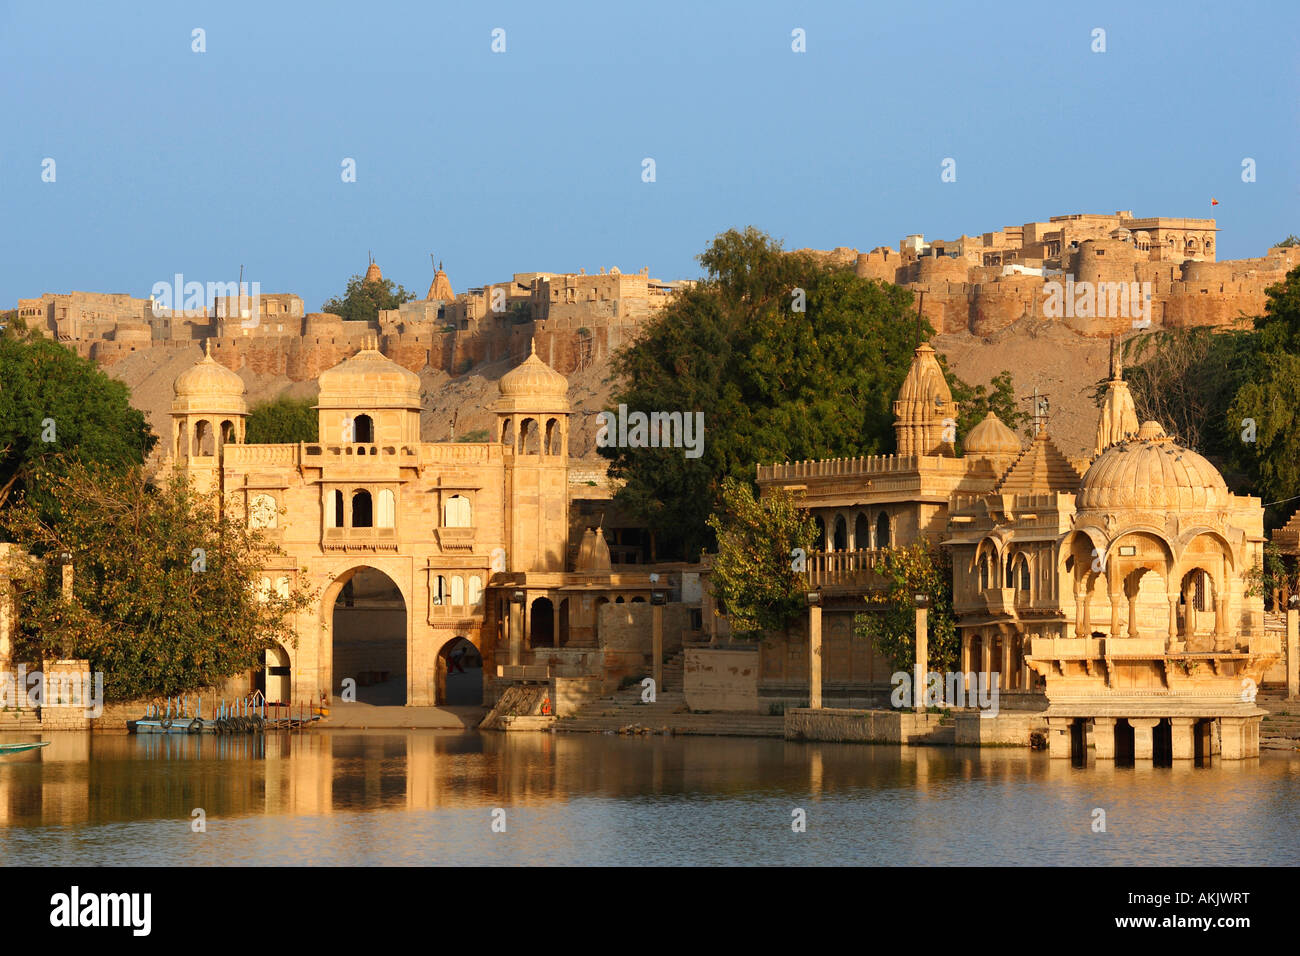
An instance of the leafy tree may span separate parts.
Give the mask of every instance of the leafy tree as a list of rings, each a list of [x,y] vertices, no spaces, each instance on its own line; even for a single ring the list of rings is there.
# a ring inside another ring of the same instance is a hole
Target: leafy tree
[[[61,470],[48,489],[58,504],[58,522],[49,522],[40,508],[23,498],[11,506],[8,520],[17,540],[36,560],[35,569],[21,582],[17,597],[19,630],[14,659],[32,661],[54,658],[89,659],[92,670],[104,672],[105,700],[119,701],[179,694],[210,686],[261,663],[263,651],[274,643],[293,644],[292,614],[309,606],[309,594],[294,589],[287,598],[258,588],[262,569],[274,552],[261,533],[216,510],[216,495],[198,495],[179,472],[160,482],[150,482],[140,467],[123,473],[75,463]],[[74,595],[69,603],[61,595],[58,555],[71,554]]]
[[[859,637],[871,640],[878,651],[890,660],[896,669],[911,672],[915,669],[915,626],[916,594],[926,594],[930,600],[927,622],[929,670],[955,672],[960,666],[960,640],[957,632],[953,610],[951,556],[944,548],[930,549],[919,543],[909,547],[890,549],[880,570],[887,587],[866,597],[871,610],[855,616],[855,632]]]
[[[475,443],[490,441],[490,432],[485,427],[468,432],[461,436],[457,436],[456,441],[462,443]]]
[[[717,536],[718,550],[712,573],[712,591],[727,612],[734,635],[751,638],[760,638],[765,631],[783,630],[807,608],[801,561],[812,547],[815,534],[814,522],[793,494],[777,488],[756,500],[750,484],[729,477],[722,480],[722,509],[707,519]]]
[[[1131,338],[1122,345],[1127,378],[1139,421],[1157,420],[1183,443],[1216,460],[1225,462],[1234,456],[1242,427],[1225,431],[1223,414],[1256,363],[1257,335],[1248,331],[1220,331],[1203,328],[1168,329]],[[1104,397],[1105,379],[1097,384],[1095,396],[1099,405]]]
[[[338,315],[348,321],[377,321],[381,310],[397,309],[402,303],[414,300],[417,294],[409,292],[388,278],[366,283],[361,275],[354,275],[349,279],[344,296],[330,299],[322,307],[322,311]]]
[[[0,508],[15,494],[25,493],[31,501],[49,503],[45,490],[52,477],[71,462],[97,462],[118,470],[141,464],[158,439],[147,426],[144,414],[131,406],[128,386],[107,376],[92,362],[15,320],[0,336]]]
[[[1265,314],[1255,320],[1259,354],[1248,370],[1247,381],[1238,389],[1223,423],[1224,433],[1237,439],[1231,443],[1237,461],[1248,471],[1256,492],[1278,502],[1300,495],[1300,415],[1297,411],[1296,395],[1300,395],[1300,267],[1296,267],[1280,283],[1268,288]],[[1272,512],[1270,524],[1282,520],[1283,512]],[[1285,513],[1295,510],[1293,505],[1286,506]]]
[[[305,442],[314,442],[318,440],[318,416],[312,399],[297,399],[281,397],[272,401],[258,404],[250,411],[246,426],[246,441],[251,444],[279,444]]]
[[[1292,247],[1300,245],[1300,237],[1298,237],[1294,234],[1289,234],[1287,238],[1276,244],[1276,247]]]
[[[726,476],[752,483],[755,463],[882,453],[893,450],[892,404],[918,341],[910,291],[857,277],[852,270],[824,265],[805,255],[784,253],[778,243],[752,227],[720,234],[699,258],[709,276],[680,294],[648,324],[642,337],[614,357],[614,371],[620,382],[615,399],[631,411],[704,412],[705,432],[701,457],[687,458],[681,448],[603,448],[600,453],[612,459],[611,474],[624,482],[619,494],[622,504],[654,530],[659,543],[690,557],[712,542],[708,518]]]

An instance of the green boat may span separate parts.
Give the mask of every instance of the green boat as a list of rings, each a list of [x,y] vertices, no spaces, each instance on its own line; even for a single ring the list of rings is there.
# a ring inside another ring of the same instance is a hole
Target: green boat
[[[40,742],[12,743],[0,743],[0,756],[7,754],[16,753],[44,747],[49,745],[50,741],[42,741]]]

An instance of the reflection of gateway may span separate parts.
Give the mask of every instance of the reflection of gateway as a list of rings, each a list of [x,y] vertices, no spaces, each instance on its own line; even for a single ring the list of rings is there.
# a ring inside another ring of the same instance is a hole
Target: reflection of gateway
[[[49,745],[49,741],[41,741],[39,742],[11,743],[0,743],[0,755],[23,752],[29,750],[41,748]]]

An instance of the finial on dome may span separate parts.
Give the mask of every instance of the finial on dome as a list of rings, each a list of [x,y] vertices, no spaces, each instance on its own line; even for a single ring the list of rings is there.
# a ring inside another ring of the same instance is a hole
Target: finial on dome
[[[211,339],[207,337],[204,341],[204,347],[205,359],[210,360],[212,359],[211,352]]]
[[[530,338],[530,355],[535,355],[536,353],[535,342],[535,338]]]

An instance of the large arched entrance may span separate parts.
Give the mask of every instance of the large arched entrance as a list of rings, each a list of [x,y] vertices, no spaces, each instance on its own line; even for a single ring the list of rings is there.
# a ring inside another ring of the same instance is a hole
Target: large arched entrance
[[[555,632],[554,605],[549,598],[541,597],[534,601],[531,608],[529,635],[530,643],[533,648],[555,646]]]
[[[268,704],[292,704],[291,679],[291,663],[289,653],[277,643],[264,651],[264,667],[255,673],[254,688],[261,692]]]
[[[355,681],[356,701],[373,705],[405,705],[407,701],[407,607],[400,589],[386,574],[372,567],[359,567],[346,572],[337,579],[325,595],[335,594],[332,611],[327,617],[332,623],[330,630],[332,645],[332,694],[343,696],[344,680]]]
[[[437,705],[460,706],[480,706],[482,702],[483,680],[483,660],[477,648],[466,638],[462,636],[448,641],[441,649],[438,654],[436,701]]]

